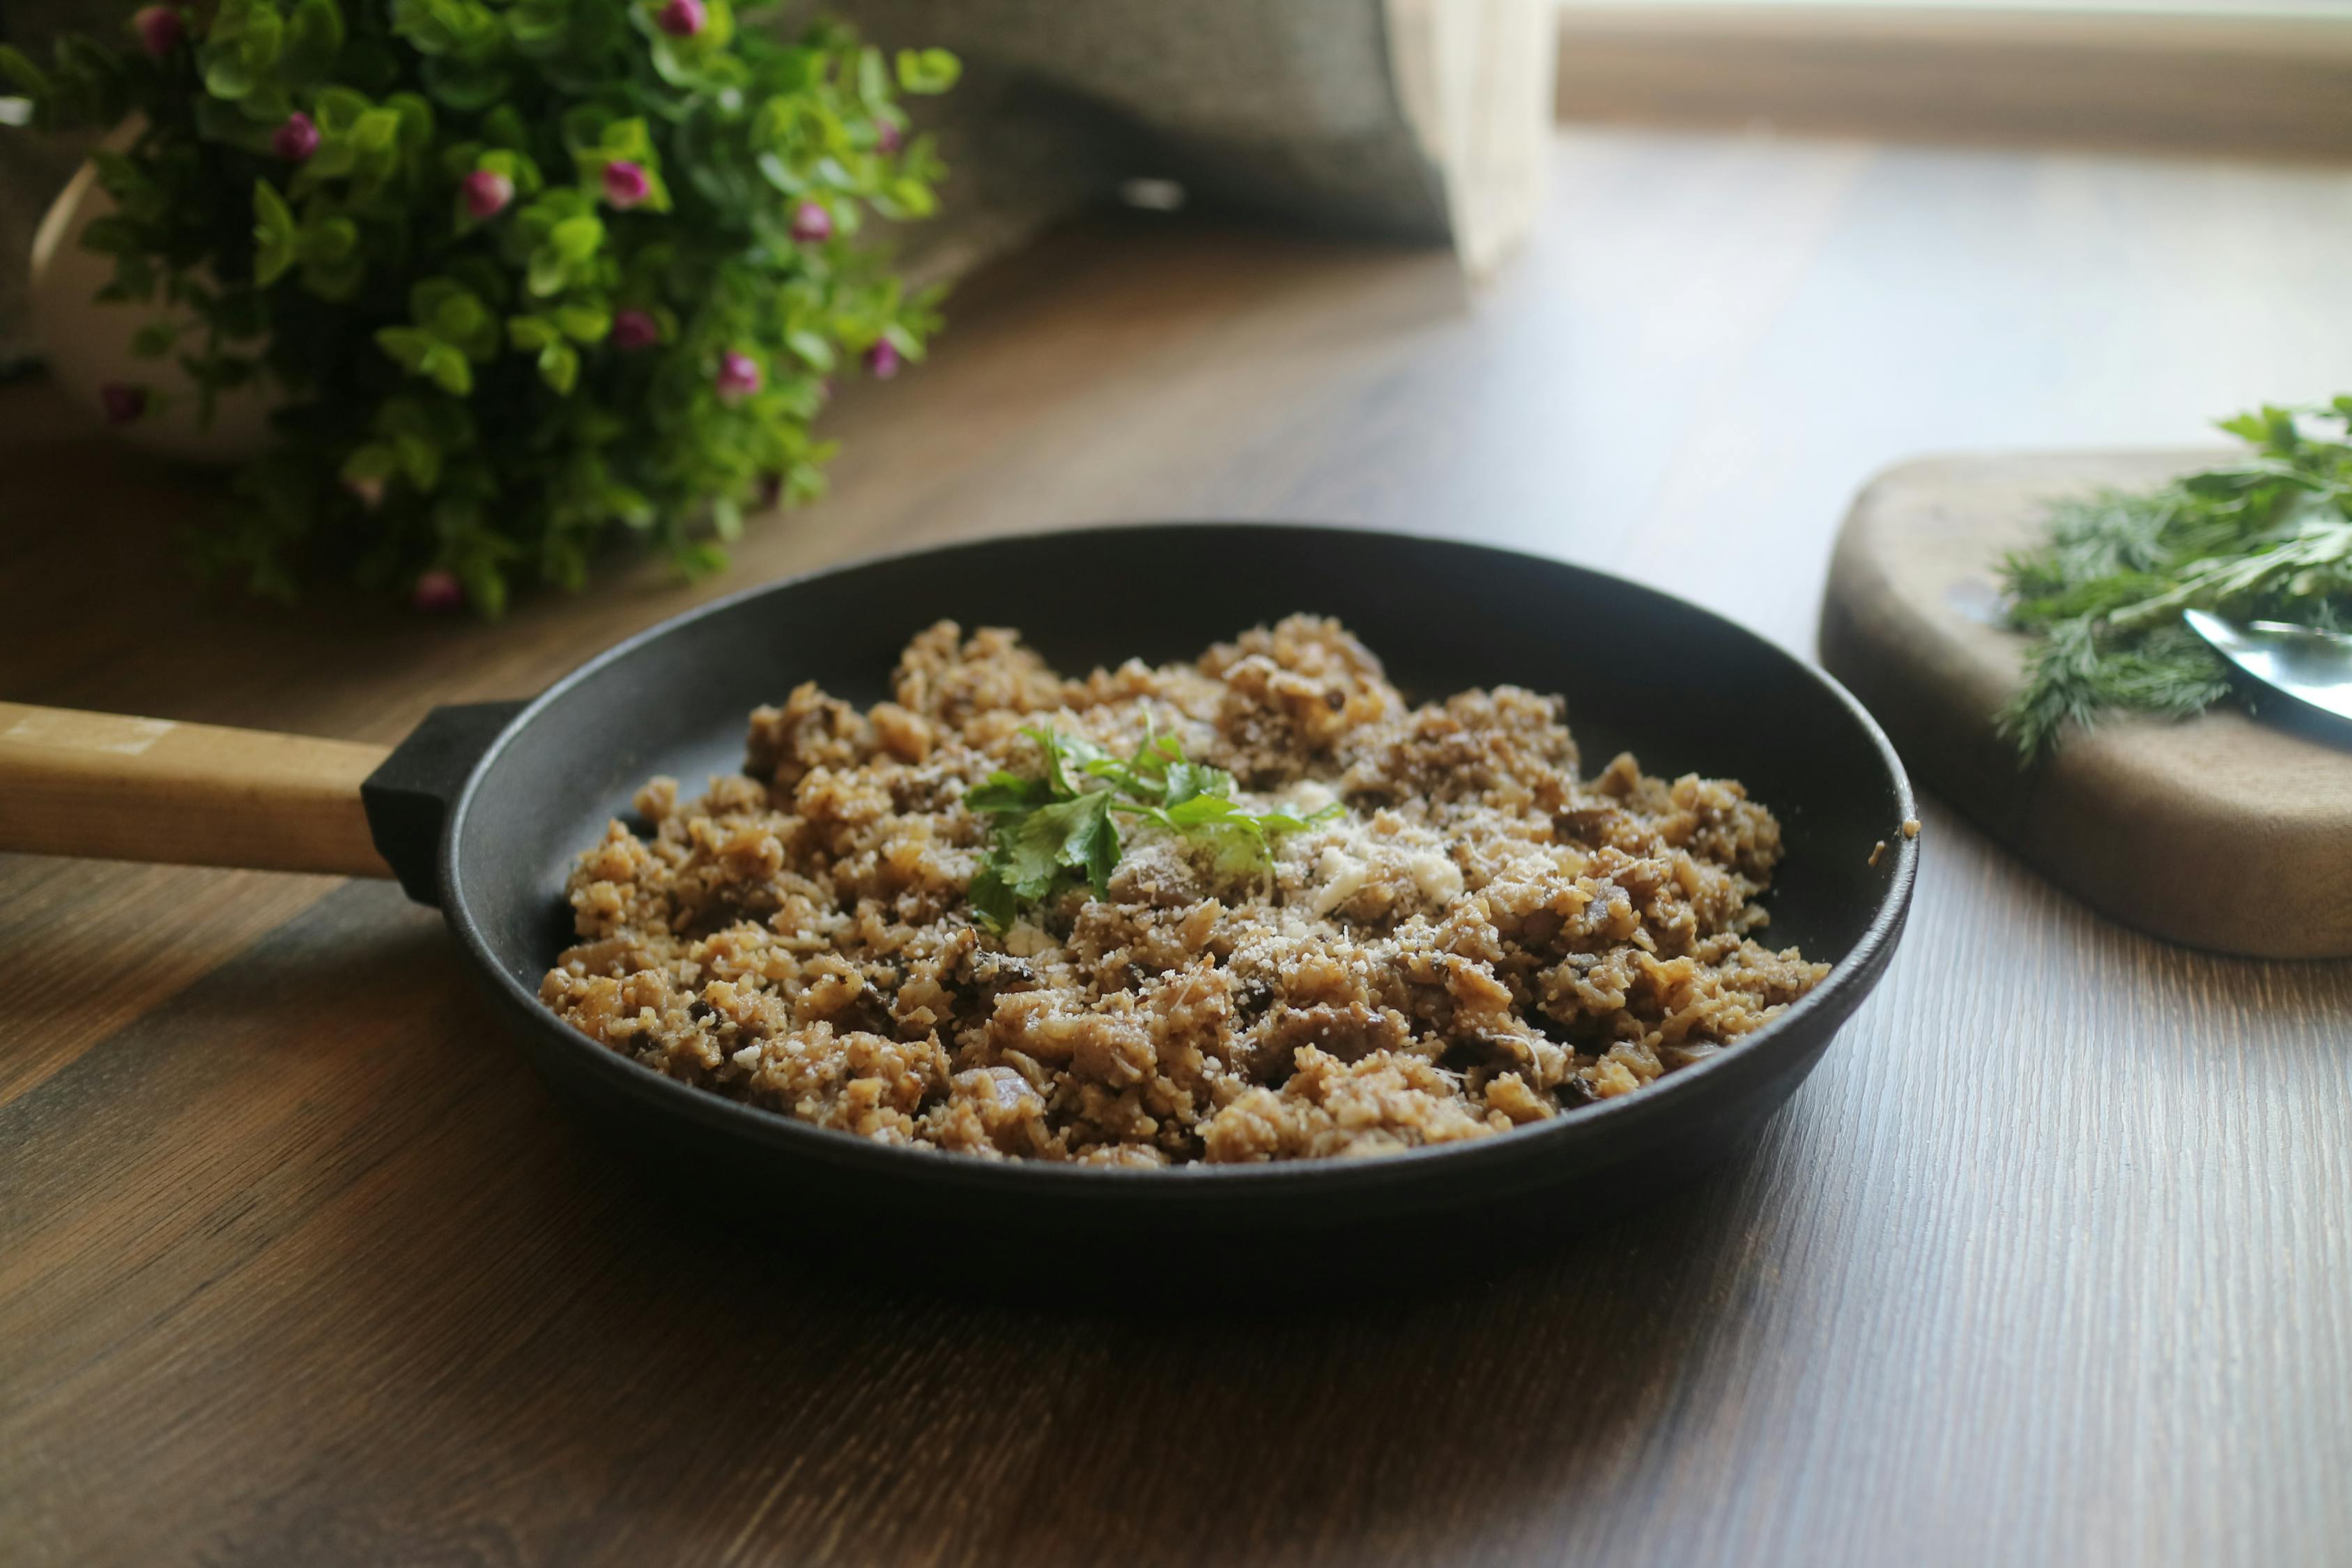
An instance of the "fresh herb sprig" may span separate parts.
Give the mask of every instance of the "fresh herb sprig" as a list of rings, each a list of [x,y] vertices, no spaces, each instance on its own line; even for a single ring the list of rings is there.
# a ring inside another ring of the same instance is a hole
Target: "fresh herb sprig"
[[[1102,897],[1123,851],[1118,819],[1146,821],[1211,847],[1222,867],[1235,871],[1270,868],[1272,838],[1339,815],[1337,804],[1305,818],[1279,812],[1252,812],[1232,798],[1235,781],[1223,769],[1187,760],[1176,738],[1150,732],[1131,756],[1121,760],[1088,740],[1045,726],[1024,729],[1045,757],[1043,776],[1032,778],[1000,770],[966,794],[965,805],[995,818],[991,855],[970,884],[969,901],[983,921],[999,931],[1011,926],[1021,907],[1045,901],[1082,879]]]
[[[1997,717],[2028,762],[2053,748],[2070,727],[2088,726],[2111,709],[2186,717],[2223,700],[2232,690],[2224,662],[2181,622],[2182,610],[2201,607],[2239,618],[2266,618],[2338,631],[2352,624],[2352,394],[2322,406],[2267,407],[2220,424],[2253,448],[2247,460],[2195,473],[2146,493],[2109,491],[2055,506],[2046,543],[2007,557],[2000,571],[2011,597],[2010,623],[2035,638],[2026,657],[2026,684]]]

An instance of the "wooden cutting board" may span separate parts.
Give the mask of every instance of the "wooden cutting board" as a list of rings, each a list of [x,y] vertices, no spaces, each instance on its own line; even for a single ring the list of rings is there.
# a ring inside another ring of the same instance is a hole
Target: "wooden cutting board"
[[[1939,456],[1906,463],[1877,477],[1853,502],[1833,556],[1820,631],[1821,659],[1877,717],[1919,782],[1958,805],[2062,887],[2118,921],[2171,941],[2231,952],[2272,957],[2352,956],[2352,746],[2331,723],[2275,700],[2259,719],[2230,708],[2181,722],[2120,719],[2070,740],[2054,756],[2027,771],[1989,717],[2020,685],[2022,640],[2000,626],[1995,566],[2004,552],[2032,542],[2049,500],[2101,487],[2147,485],[2209,462],[2216,453]]]

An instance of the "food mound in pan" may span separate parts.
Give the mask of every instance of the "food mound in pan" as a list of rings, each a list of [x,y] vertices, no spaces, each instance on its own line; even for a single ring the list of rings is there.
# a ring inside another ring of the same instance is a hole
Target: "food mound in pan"
[[[578,939],[543,980],[544,1002],[593,1040],[709,1091],[875,1141],[978,1156],[1141,1166],[1369,1156],[1507,1132],[1644,1086],[1738,1041],[1818,983],[1828,967],[1753,941],[1781,841],[1776,819],[1733,781],[1645,776],[1627,754],[1584,778],[1559,699],[1502,685],[1413,708],[1386,680],[1378,658],[1334,621],[1298,616],[1210,648],[1192,662],[1060,676],[1009,631],[935,625],[905,647],[889,700],[863,711],[810,684],[752,714],[745,770],[688,801],[664,777],[637,794],[638,831],[616,820],[570,878]]]

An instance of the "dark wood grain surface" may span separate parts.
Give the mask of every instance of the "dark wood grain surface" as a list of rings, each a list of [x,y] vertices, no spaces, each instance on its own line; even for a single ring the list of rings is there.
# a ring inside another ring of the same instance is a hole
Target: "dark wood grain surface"
[[[1322,1311],[1177,1315],[1071,1285],[1065,1313],[875,1291],[830,1279],[820,1258],[700,1232],[564,1120],[477,1004],[435,919],[380,884],[20,858],[0,864],[0,1559],[37,1563],[2328,1563],[2352,1531],[2352,965],[2232,962],[2159,945],[2093,916],[1931,805],[1916,913],[1890,975],[1758,1148],[1681,1195],[1593,1191],[1601,1229],[1473,1283]],[[37,386],[0,394],[0,697],[389,742],[436,701],[526,694],[603,645],[712,592],[848,554],[1008,528],[1173,514],[1333,518],[1491,538],[1633,573],[1803,645],[1843,503],[1870,469],[1917,447],[2196,441],[2200,416],[2255,399],[2326,394],[2352,333],[2352,176],[2338,171],[1600,134],[1562,141],[1545,232],[1492,286],[1467,292],[1442,257],[1118,219],[1072,231],[966,292],[933,364],[843,400],[834,497],[755,535],[730,582],[687,590],[651,572],[485,626],[420,623],[329,594],[291,613],[190,597],[167,542],[203,500],[185,477],[102,446]],[[1420,1274],[1427,1238],[1398,1234],[1397,1271]]]

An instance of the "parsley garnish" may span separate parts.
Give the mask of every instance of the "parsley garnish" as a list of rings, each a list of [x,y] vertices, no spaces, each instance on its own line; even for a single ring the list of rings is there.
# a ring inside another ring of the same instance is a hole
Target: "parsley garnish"
[[[2011,598],[2011,624],[2036,638],[2026,658],[2026,683],[1998,717],[2028,761],[2054,745],[2069,725],[2087,725],[2110,708],[2186,717],[2225,699],[2232,689],[2224,663],[2179,619],[2182,609],[2206,607],[2234,617],[2274,619],[2331,630],[2352,630],[2352,395],[2320,408],[2265,408],[2221,424],[2255,448],[2248,461],[2186,476],[2147,494],[2109,492],[2057,505],[2045,544],[2008,557],[2000,570]]]
[[[1212,847],[1221,866],[1231,870],[1270,868],[1272,837],[1328,819],[1341,811],[1337,804],[1305,819],[1279,812],[1253,813],[1232,800],[1234,780],[1222,769],[1186,760],[1175,737],[1149,733],[1132,756],[1122,761],[1081,736],[1066,735],[1049,726],[1022,731],[1038,743],[1046,763],[1043,776],[1032,779],[1001,770],[964,795],[967,806],[995,817],[992,848],[969,886],[969,901],[982,920],[999,931],[1012,925],[1021,905],[1044,901],[1083,879],[1100,898],[1122,854],[1118,818],[1141,819]]]

